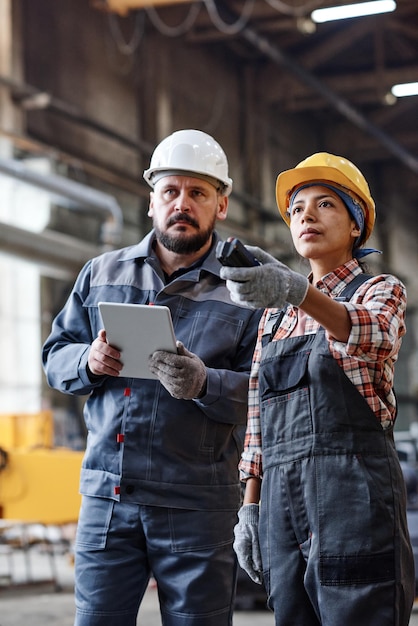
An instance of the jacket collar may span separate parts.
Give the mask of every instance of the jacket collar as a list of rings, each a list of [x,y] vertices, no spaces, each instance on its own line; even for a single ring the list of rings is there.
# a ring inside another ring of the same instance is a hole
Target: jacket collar
[[[128,247],[123,251],[119,258],[121,262],[142,260],[145,262],[154,264],[158,260],[153,249],[153,243],[155,240],[155,231],[151,230],[138,244]],[[215,256],[216,248],[217,244],[220,239],[218,234],[215,230],[213,237],[213,243],[208,254],[200,266],[195,265],[190,269],[199,271],[204,270],[213,274],[220,278],[220,270],[222,266]]]

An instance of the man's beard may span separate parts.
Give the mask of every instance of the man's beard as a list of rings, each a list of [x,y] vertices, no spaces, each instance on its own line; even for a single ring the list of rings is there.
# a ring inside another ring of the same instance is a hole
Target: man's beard
[[[171,235],[166,231],[162,231],[154,222],[154,228],[157,240],[168,250],[180,254],[189,254],[197,252],[211,239],[216,221],[214,218],[213,222],[205,231],[199,232],[193,235],[185,236],[179,235],[178,233]],[[183,214],[180,219],[198,228],[197,222],[192,218]],[[167,228],[179,221],[174,217],[169,220],[167,224]]]

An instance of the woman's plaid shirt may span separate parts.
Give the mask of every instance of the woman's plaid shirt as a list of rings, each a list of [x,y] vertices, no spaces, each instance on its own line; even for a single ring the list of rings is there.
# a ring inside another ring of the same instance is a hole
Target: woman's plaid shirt
[[[397,359],[405,329],[406,290],[403,284],[393,275],[380,275],[371,278],[359,287],[349,302],[344,302],[352,321],[352,329],[347,343],[338,342],[327,334],[330,351],[349,379],[364,397],[384,429],[392,425],[396,416],[396,401],[393,388],[394,365]],[[249,385],[248,412],[248,420],[244,451],[240,462],[241,480],[251,476],[262,477],[262,462],[258,383],[258,376],[261,354],[261,340],[266,322],[271,314],[278,309],[266,309],[260,322]],[[347,285],[362,271],[356,260],[351,260],[319,281],[316,287],[333,298],[338,297]],[[273,342],[290,336],[298,321],[298,308],[289,305],[274,337]],[[308,316],[302,316],[303,334],[315,334],[319,326],[317,322]]]

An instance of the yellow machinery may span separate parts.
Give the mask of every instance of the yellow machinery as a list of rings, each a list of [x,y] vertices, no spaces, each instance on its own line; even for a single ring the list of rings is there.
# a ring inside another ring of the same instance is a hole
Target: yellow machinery
[[[34,414],[0,414],[0,519],[13,520],[29,523],[33,523],[61,525],[77,521],[81,498],[78,491],[80,470],[83,453],[65,448],[54,448],[53,416],[51,411],[44,411]]]

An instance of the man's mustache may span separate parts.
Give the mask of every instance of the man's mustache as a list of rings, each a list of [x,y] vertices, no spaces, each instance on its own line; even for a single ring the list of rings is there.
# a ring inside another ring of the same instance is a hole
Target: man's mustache
[[[178,222],[185,222],[197,228],[199,226],[197,222],[190,216],[186,213],[180,213],[173,216],[169,219],[167,223],[167,227],[168,227],[177,223]]]

